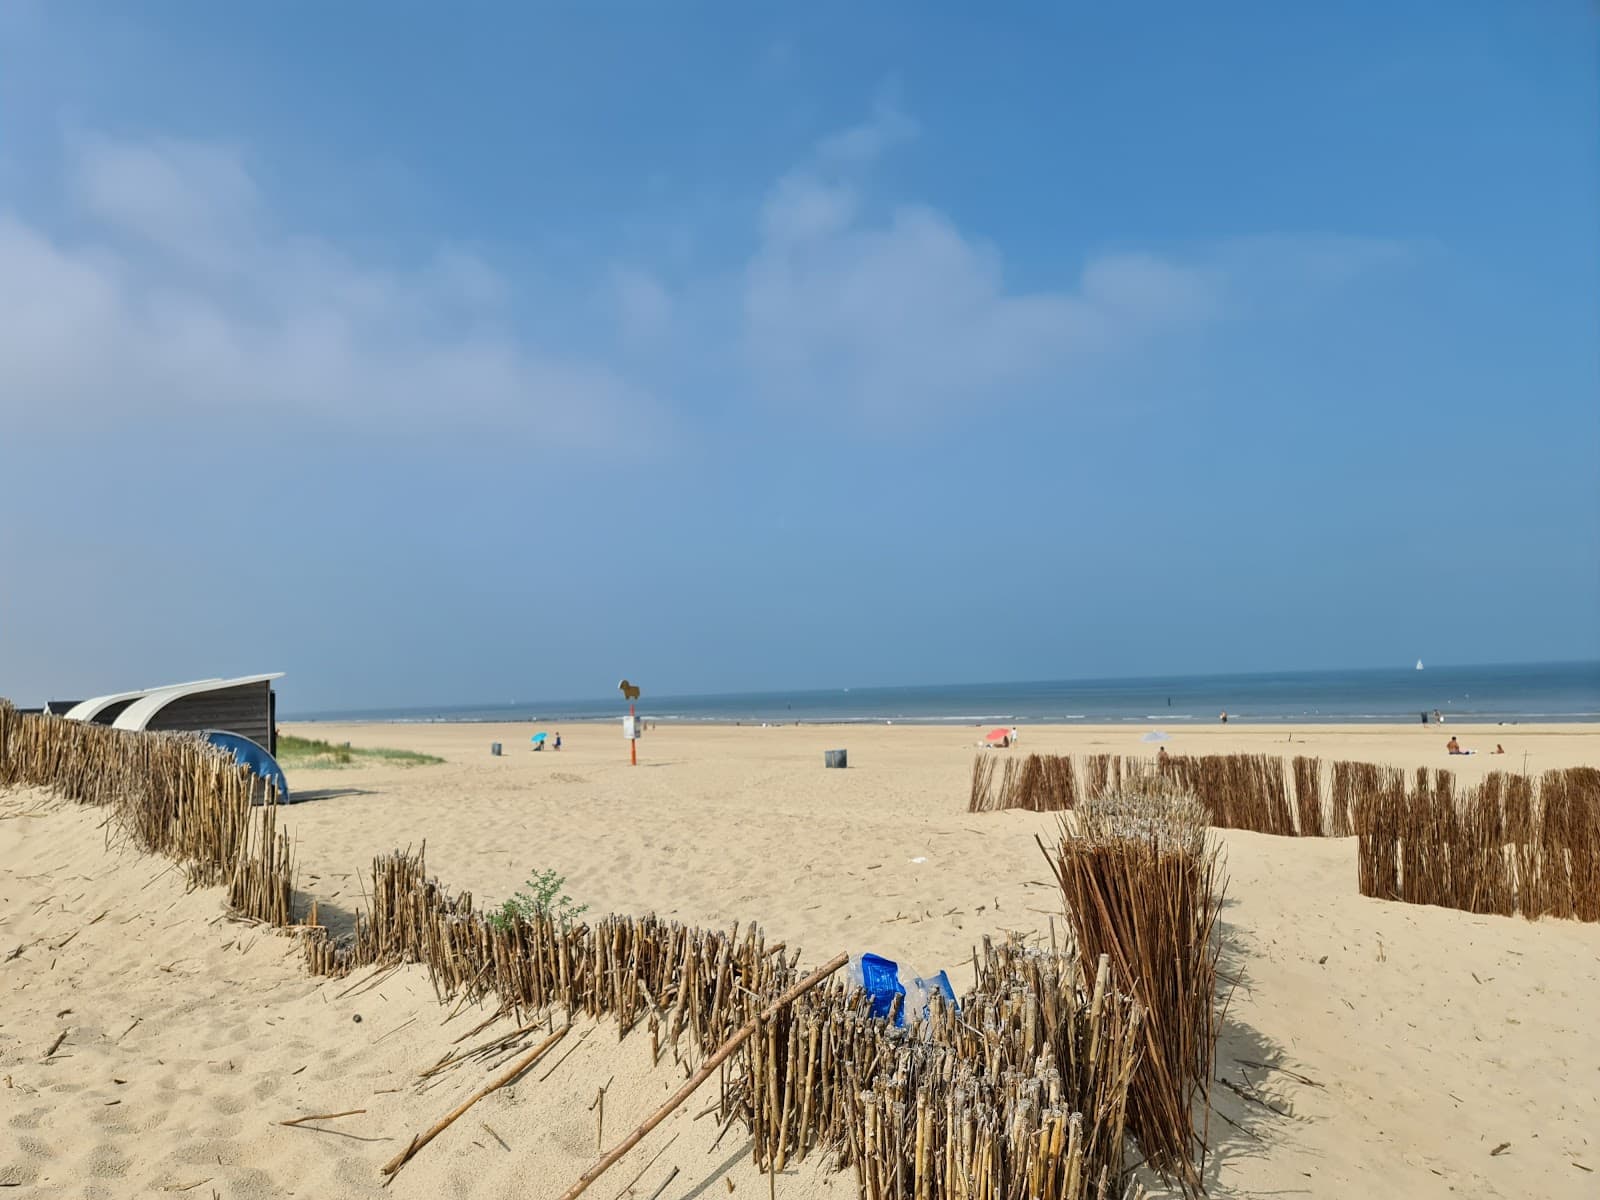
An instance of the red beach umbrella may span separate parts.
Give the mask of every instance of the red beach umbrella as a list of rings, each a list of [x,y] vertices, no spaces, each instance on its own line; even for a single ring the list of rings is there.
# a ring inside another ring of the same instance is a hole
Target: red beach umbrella
[[[998,743],[1008,740],[1010,736],[1010,730],[1005,728],[996,728],[987,735],[985,740],[990,743]]]

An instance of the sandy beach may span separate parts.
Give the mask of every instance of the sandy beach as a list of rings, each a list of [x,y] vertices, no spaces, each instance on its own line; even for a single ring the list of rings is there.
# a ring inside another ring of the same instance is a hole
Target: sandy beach
[[[446,759],[440,766],[369,765],[289,772],[300,803],[283,813],[297,846],[301,888],[335,921],[361,903],[360,877],[376,853],[426,842],[429,871],[492,904],[547,867],[593,912],[652,913],[712,927],[754,920],[813,963],[842,950],[871,950],[966,986],[973,943],[1009,930],[1047,938],[1061,903],[1035,839],[1054,830],[1053,816],[965,812],[978,728],[658,726],[644,738],[635,769],[615,723],[562,726],[563,750],[531,753],[528,725],[317,725],[283,730],[352,745],[417,749]],[[217,891],[185,891],[180,871],[110,840],[103,815],[21,792],[0,798],[0,1182],[25,1195],[376,1196],[381,1163],[488,1078],[478,1067],[451,1072],[420,1093],[416,1076],[486,1015],[439,1005],[423,969],[405,969],[379,981],[310,979],[291,940],[227,919]],[[1582,1196],[1600,1193],[1600,1030],[1587,1014],[1600,990],[1600,926],[1503,918],[1367,899],[1356,894],[1354,840],[1290,839],[1223,830],[1228,869],[1223,968],[1233,982],[1216,1070],[1225,1083],[1215,1087],[1208,1183],[1215,1195]],[[415,1158],[388,1189],[394,1196],[557,1196],[595,1156],[595,1092],[607,1082],[606,1142],[632,1126],[683,1077],[669,1060],[651,1072],[647,1047],[606,1027],[574,1030],[560,1061],[491,1096]],[[1179,730],[1166,745],[1172,754],[1275,753],[1454,769],[1468,783],[1493,768],[1532,771],[1600,762],[1600,731],[1592,726],[1230,726]],[[677,1168],[660,1200],[761,1193],[746,1150],[690,1104],[590,1191],[609,1200],[643,1169],[632,1194],[644,1200]],[[1019,752],[1149,754],[1142,727],[1025,727]],[[779,1197],[853,1195],[853,1183],[810,1160],[775,1180]],[[848,748],[849,770],[823,770],[824,750]],[[297,1128],[275,1122],[358,1109],[365,1111]],[[1451,734],[1478,754],[1446,756]]]

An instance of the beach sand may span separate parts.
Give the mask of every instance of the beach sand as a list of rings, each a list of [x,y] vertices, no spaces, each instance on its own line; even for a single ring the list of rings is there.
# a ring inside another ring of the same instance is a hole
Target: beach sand
[[[1050,815],[965,813],[977,728],[676,726],[651,730],[632,769],[617,724],[562,726],[563,751],[529,752],[530,725],[285,725],[285,732],[442,755],[438,767],[376,765],[289,773],[301,803],[283,813],[296,841],[302,888],[334,922],[361,902],[360,877],[376,853],[426,842],[429,871],[487,904],[509,896],[533,872],[553,867],[591,911],[653,912],[719,927],[753,919],[815,963],[840,950],[871,950],[968,985],[972,944],[1011,929],[1045,937],[1061,903],[1035,839],[1055,829]],[[185,892],[180,871],[107,840],[103,815],[19,792],[0,799],[0,1177],[21,1195],[377,1196],[380,1164],[491,1077],[477,1064],[447,1072],[419,1095],[416,1075],[488,1014],[440,1006],[422,969],[330,982],[305,976],[293,940],[224,917],[219,891]],[[1217,1195],[1588,1196],[1600,1194],[1600,926],[1491,917],[1359,897],[1353,840],[1290,839],[1223,831],[1230,879],[1221,923],[1231,992],[1216,1069],[1252,1099],[1217,1085],[1208,1182]],[[647,1038],[579,1026],[537,1069],[482,1102],[415,1157],[387,1191],[396,1196],[557,1197],[595,1154],[595,1093],[607,1081],[605,1144],[627,1132],[683,1078],[668,1057],[652,1072]],[[1172,730],[1169,753],[1263,752],[1451,768],[1466,782],[1497,766],[1521,771],[1600,762],[1600,730],[1591,726],[1229,727]],[[693,1117],[716,1097],[713,1083],[588,1192],[610,1200],[649,1162],[633,1193],[644,1200],[677,1168],[660,1200],[766,1193],[741,1136]],[[1142,727],[1025,727],[1019,752],[1149,754]],[[853,1180],[812,1159],[776,1179],[775,1194],[796,1199],[854,1195]],[[364,1108],[310,1130],[275,1121]],[[823,750],[849,748],[849,770],[823,770]],[[1446,757],[1450,734],[1480,754]]]

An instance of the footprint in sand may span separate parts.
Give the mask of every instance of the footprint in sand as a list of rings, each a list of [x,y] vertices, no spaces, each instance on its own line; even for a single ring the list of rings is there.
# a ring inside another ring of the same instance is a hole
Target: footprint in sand
[[[225,1093],[210,1099],[210,1107],[217,1112],[231,1116],[244,1110],[247,1106],[247,1102],[243,1097],[233,1094]]]
[[[103,1179],[124,1177],[130,1164],[128,1156],[110,1144],[102,1144],[95,1147],[85,1156],[82,1167],[90,1176]]]
[[[23,1130],[39,1128],[43,1116],[50,1109],[41,1107],[14,1114],[7,1123],[10,1128]]]

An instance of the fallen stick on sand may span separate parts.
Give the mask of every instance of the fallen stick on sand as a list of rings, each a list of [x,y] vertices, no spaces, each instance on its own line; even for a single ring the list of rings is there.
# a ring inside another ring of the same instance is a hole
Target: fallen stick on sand
[[[538,1082],[542,1082],[550,1077],[559,1066],[578,1049],[579,1049],[589,1034],[593,1032],[595,1026],[591,1026],[580,1035],[574,1046],[567,1051],[544,1073],[539,1077]]]
[[[638,1128],[609,1153],[584,1172],[575,1184],[562,1195],[560,1200],[573,1200],[602,1174],[619,1160],[654,1128],[692,1095],[765,1021],[769,1021],[788,1004],[830,976],[848,962],[848,954],[842,953],[782,994],[764,1011],[733,1034],[708,1058],[697,1072]]]
[[[674,1167],[672,1171],[667,1178],[651,1195],[650,1200],[658,1200],[659,1197],[680,1173],[680,1168]]]
[[[363,1114],[368,1110],[362,1109],[334,1113],[310,1115],[278,1122],[282,1126],[298,1126],[307,1122],[333,1119],[346,1116]]]
[[[571,1029],[569,1024],[555,1032],[537,1047],[518,1060],[504,1073],[475,1093],[444,1118],[424,1132],[413,1137],[406,1149],[397,1155],[382,1167],[382,1173],[392,1176],[418,1151],[486,1095],[510,1083],[530,1067]]]
[[[617,1193],[613,1200],[622,1200],[643,1177],[661,1156],[677,1139],[679,1135],[675,1133],[645,1164],[643,1168]]]

